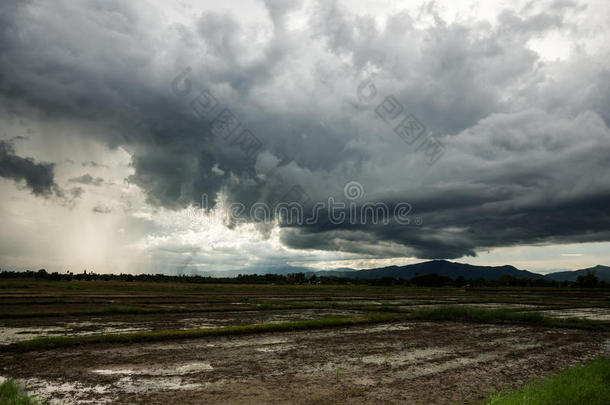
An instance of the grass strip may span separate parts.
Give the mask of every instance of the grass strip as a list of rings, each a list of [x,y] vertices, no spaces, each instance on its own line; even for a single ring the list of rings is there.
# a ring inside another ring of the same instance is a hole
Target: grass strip
[[[418,309],[410,313],[409,319],[414,320],[441,321],[452,321],[482,323],[500,323],[521,324],[548,327],[552,327],[595,330],[610,330],[610,324],[607,322],[595,320],[572,318],[557,318],[544,315],[538,312],[528,311],[522,312],[518,312],[513,309],[502,308],[496,309],[486,309],[461,306],[453,306],[449,305],[429,308]]]
[[[220,306],[212,306],[200,308],[181,308],[159,309],[150,309],[134,306],[116,306],[99,309],[85,310],[37,312],[13,313],[0,313],[0,319],[42,318],[51,317],[76,316],[108,315],[125,314],[152,314],[214,312],[225,312],[279,310],[296,309],[316,309],[324,307],[312,305],[280,305],[258,304],[259,305],[237,306],[232,306],[228,305]]]
[[[197,338],[210,336],[246,334],[305,330],[404,320],[449,321],[483,323],[497,323],[520,324],[547,327],[553,327],[595,330],[610,330],[610,324],[606,322],[593,320],[568,318],[554,318],[532,311],[518,312],[513,309],[485,309],[450,305],[419,309],[404,315],[393,313],[378,313],[358,317],[340,318],[330,317],[321,319],[267,324],[257,324],[204,329],[155,331],[114,334],[107,334],[80,336],[68,336],[40,337],[0,348],[5,351],[14,348],[23,351],[97,343],[125,343]]]
[[[145,342],[196,338],[225,335],[235,335],[306,330],[387,322],[405,319],[392,314],[375,314],[361,317],[341,318],[324,318],[320,319],[267,324],[257,324],[204,329],[154,331],[117,334],[107,334],[78,336],[41,337],[16,343],[2,348],[8,350],[15,348],[21,351],[26,351],[98,343],[122,343]]]
[[[0,404],[5,405],[42,405],[42,403],[33,397],[27,395],[14,379],[10,378],[0,384]]]
[[[531,382],[519,389],[513,390],[506,389],[493,394],[485,401],[483,405],[545,405],[549,404],[558,405],[605,405],[610,404],[610,358],[602,357],[590,361],[583,365],[571,368],[553,376]]]

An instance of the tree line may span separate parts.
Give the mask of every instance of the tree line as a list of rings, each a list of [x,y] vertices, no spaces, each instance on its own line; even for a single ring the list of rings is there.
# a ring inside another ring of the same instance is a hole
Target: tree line
[[[0,271],[0,279],[26,279],[56,281],[91,281],[95,280],[108,281],[141,282],[166,282],[216,284],[276,284],[289,285],[308,284],[312,285],[323,284],[354,284],[363,285],[398,286],[441,287],[445,286],[464,287],[508,287],[512,286],[533,287],[565,287],[588,288],[610,288],[610,283],[598,279],[594,272],[588,271],[586,275],[579,276],[576,281],[560,281],[538,278],[517,278],[506,274],[497,280],[487,280],[482,278],[472,279],[467,279],[461,276],[455,279],[435,274],[418,275],[410,279],[386,277],[375,279],[361,279],[327,276],[318,276],[312,273],[297,273],[284,275],[278,274],[241,274],[235,277],[216,277],[193,275],[135,274],[98,274],[93,272],[73,273],[69,271],[65,273],[47,272],[44,268],[36,271]]]

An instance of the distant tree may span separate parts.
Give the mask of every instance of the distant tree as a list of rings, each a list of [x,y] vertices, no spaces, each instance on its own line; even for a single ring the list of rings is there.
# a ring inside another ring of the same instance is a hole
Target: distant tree
[[[293,283],[301,284],[305,282],[305,274],[303,273],[292,273],[294,274],[289,274],[287,277],[288,280]]]
[[[509,275],[502,275],[499,280],[499,285],[506,286],[510,286],[517,285],[518,280],[516,277]]]
[[[582,275],[577,277],[577,279],[575,283],[575,286],[583,288],[593,288],[598,286],[599,284],[599,280],[594,271],[588,270],[587,271],[586,275]]]

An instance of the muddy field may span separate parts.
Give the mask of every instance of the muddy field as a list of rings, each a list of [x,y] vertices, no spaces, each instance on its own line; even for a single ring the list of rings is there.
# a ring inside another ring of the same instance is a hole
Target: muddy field
[[[205,337],[196,339],[116,344],[101,343],[21,352],[14,343],[42,336],[76,336],[144,331],[201,329],[254,324],[280,323],[331,317],[349,318],[377,312],[402,314],[414,309],[447,304],[485,308],[509,308],[514,311],[539,311],[557,318],[610,319],[609,292],[549,289],[433,289],[394,287],[340,286],[280,286],[188,285],[104,282],[3,282],[0,291],[0,379],[13,376],[27,387],[28,391],[54,404],[107,403],[185,404],[216,403],[402,403],[427,404],[480,403],[491,391],[507,386],[519,386],[534,377],[548,374],[603,353],[610,354],[610,334],[599,331],[504,324],[483,324],[450,322],[402,321],[312,330]]]

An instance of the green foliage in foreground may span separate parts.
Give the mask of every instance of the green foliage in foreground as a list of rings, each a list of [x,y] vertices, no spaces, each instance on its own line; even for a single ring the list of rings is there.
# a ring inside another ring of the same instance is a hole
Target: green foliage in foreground
[[[41,402],[29,396],[25,393],[23,391],[16,381],[12,379],[8,379],[1,384],[0,385],[0,404],[5,405],[41,405]]]
[[[396,315],[390,314],[373,314],[368,316],[345,318],[324,318],[320,319],[267,324],[257,324],[204,329],[176,330],[141,332],[118,334],[107,334],[79,336],[42,337],[16,343],[13,347],[23,351],[70,346],[93,343],[130,343],[134,342],[197,338],[210,336],[248,334],[257,333],[293,331],[374,323],[405,319]]]
[[[594,320],[570,318],[557,318],[544,315],[538,312],[528,311],[519,311],[512,309],[503,308],[497,309],[486,309],[463,306],[452,306],[450,305],[419,309],[411,312],[409,318],[415,320],[442,321],[451,321],[485,323],[501,323],[522,324],[549,327],[559,327],[583,329],[598,330],[605,330],[610,329],[608,322]]]
[[[506,390],[493,394],[483,405],[580,405],[610,405],[610,358],[599,358],[583,365],[569,369],[549,378],[532,382],[517,390]]]

